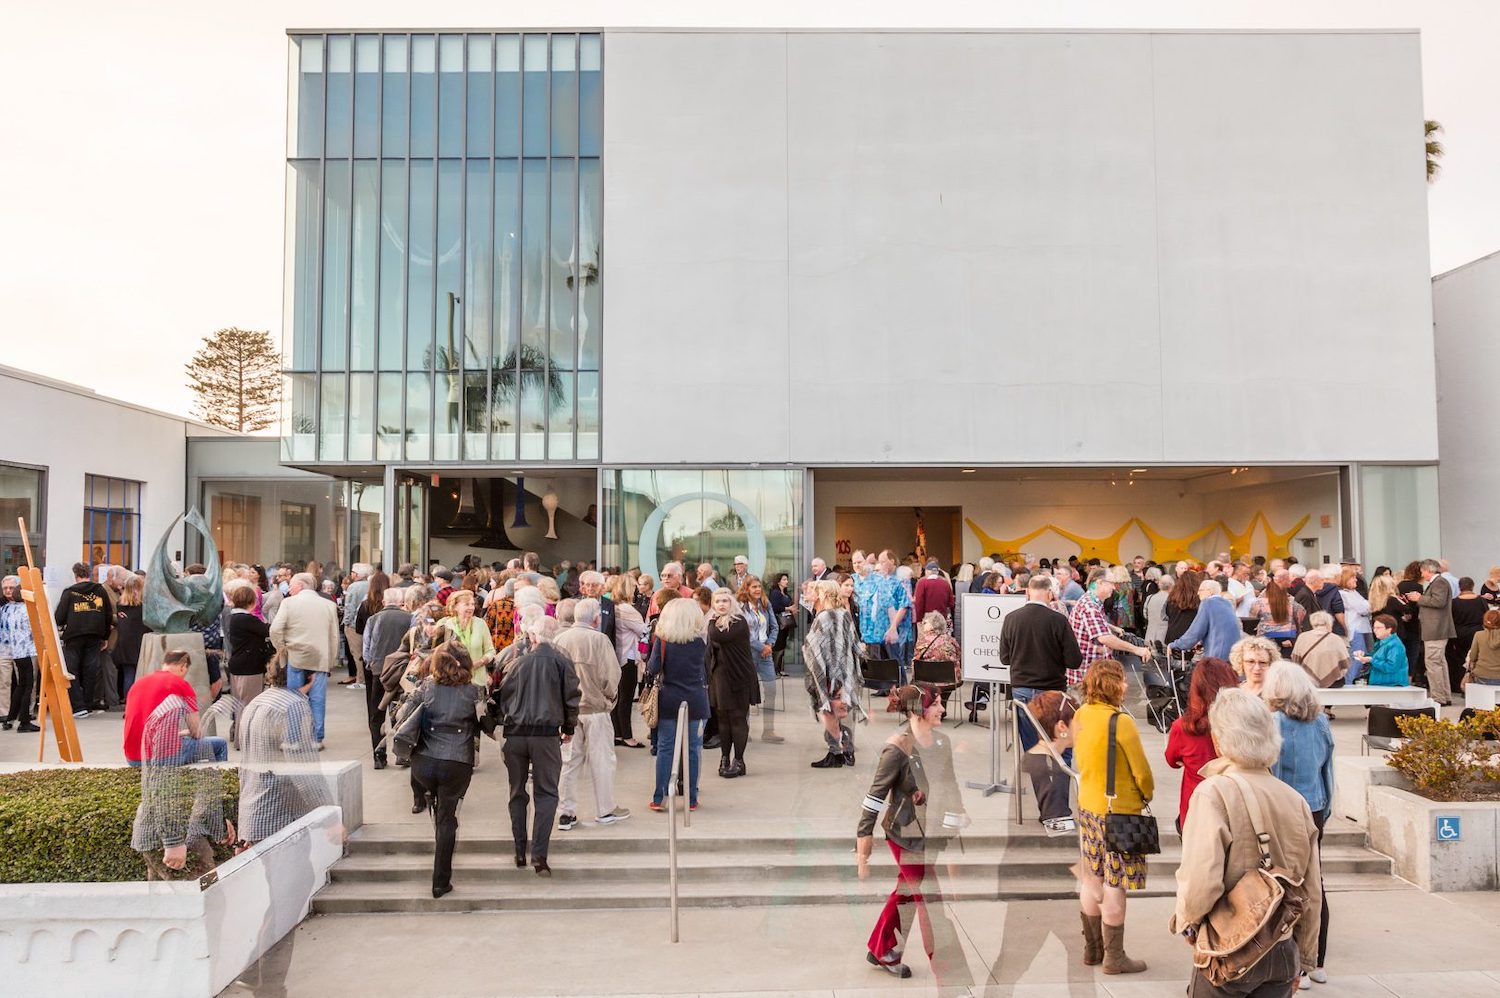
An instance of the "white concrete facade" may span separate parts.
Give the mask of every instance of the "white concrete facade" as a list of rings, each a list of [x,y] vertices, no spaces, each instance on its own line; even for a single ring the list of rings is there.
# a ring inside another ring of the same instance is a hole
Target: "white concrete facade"
[[[1489,565],[1500,564],[1500,530],[1496,530],[1500,491],[1500,430],[1489,412],[1495,395],[1494,377],[1500,370],[1500,255],[1498,251],[1433,279],[1434,325],[1437,354],[1437,418],[1442,441],[1442,461],[1439,467],[1439,493],[1442,551],[1457,564],[1459,559],[1480,578]]]
[[[811,465],[1320,463],[1436,461],[1438,454],[1418,35],[1414,32],[1080,33],[636,30],[606,32],[604,192],[606,311],[603,464],[784,463]],[[1376,434],[1312,431],[1298,418],[1274,418],[1275,403],[1333,390],[1406,400],[1406,416]],[[641,419],[667,378],[737,418]],[[1038,427],[992,416],[1000,404],[1008,414],[1047,413]],[[950,414],[940,433],[917,410]]]
[[[188,436],[233,435],[217,427],[96,394],[88,389],[12,368],[0,367],[0,393],[13,417],[12,430],[0,438],[0,463],[45,469],[45,540],[48,583],[72,584],[70,566],[83,555],[85,479],[89,474],[141,482],[140,547],[134,569],[144,564],[171,522],[185,510]],[[183,547],[181,526],[174,529],[173,550]],[[15,532],[16,524],[9,523],[6,531]]]

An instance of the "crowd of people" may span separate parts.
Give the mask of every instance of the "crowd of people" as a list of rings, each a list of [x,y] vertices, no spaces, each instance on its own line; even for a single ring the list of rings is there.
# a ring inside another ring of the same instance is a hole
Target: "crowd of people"
[[[588,775],[598,825],[630,818],[613,791],[620,750],[647,749],[657,758],[649,810],[664,811],[681,708],[687,715],[686,806],[699,807],[701,751],[720,749],[719,778],[748,777],[752,708],[759,708],[761,744],[780,743],[774,687],[797,640],[810,707],[827,749],[813,769],[855,765],[854,728],[867,719],[867,689],[902,721],[882,747],[857,829],[856,856],[865,875],[878,819],[897,862],[898,882],[867,944],[870,963],[904,977],[903,942],[918,923],[935,968],[941,958],[922,892],[946,843],[968,824],[942,723],[961,676],[962,594],[1025,594],[1026,605],[1006,615],[1000,639],[1013,701],[1028,713],[1019,746],[1049,834],[1079,836],[1084,962],[1118,975],[1146,969],[1125,952],[1126,895],[1146,885],[1147,853],[1121,848],[1111,821],[1147,812],[1155,790],[1151,764],[1126,701],[1131,676],[1167,663],[1188,675],[1183,710],[1170,721],[1164,762],[1184,770],[1176,820],[1184,845],[1175,921],[1190,943],[1237,878],[1271,860],[1303,884],[1296,935],[1256,965],[1265,980],[1323,981],[1329,913],[1318,877],[1318,845],[1331,808],[1333,737],[1316,688],[1358,683],[1425,686],[1441,705],[1467,682],[1500,685],[1500,568],[1478,586],[1435,558],[1365,574],[1357,563],[1307,568],[1288,558],[1126,563],[990,556],[946,571],[935,559],[854,551],[847,568],[814,558],[798,590],[784,571],[761,580],[741,555],[722,579],[713,564],[664,564],[657,579],[637,570],[601,572],[587,562],[545,568],[535,553],[491,565],[354,566],[345,574],[316,564],[224,567],[224,613],[202,633],[210,698],[227,697],[236,745],[245,734],[312,759],[325,745],[328,684],[342,671],[342,684],[365,692],[373,768],[407,767],[414,813],[430,812],[435,830],[432,895],[450,893],[459,812],[487,736],[501,740],[516,864],[548,877],[551,833],[580,825],[580,782]],[[170,713],[180,729],[165,763],[226,759],[229,740],[203,732],[185,652],[170,652],[162,669],[140,678],[142,576],[122,569],[79,564],[55,611],[77,717],[124,707],[126,760],[151,765],[151,721]],[[6,662],[4,725],[31,731],[33,642],[14,576],[0,604],[0,661]],[[254,799],[240,817],[263,832],[296,806]],[[874,661],[896,666],[895,682],[865,679]],[[180,868],[184,843],[172,842],[162,864]],[[939,672],[937,681],[911,679],[922,662]],[[1229,994],[1206,977],[1194,994]],[[1077,815],[1068,787],[1077,775]]]

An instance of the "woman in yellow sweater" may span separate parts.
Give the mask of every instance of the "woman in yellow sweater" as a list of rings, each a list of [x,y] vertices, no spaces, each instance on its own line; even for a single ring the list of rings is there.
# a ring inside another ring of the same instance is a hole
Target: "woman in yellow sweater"
[[[1123,944],[1127,889],[1144,889],[1146,881],[1146,858],[1141,854],[1110,853],[1105,844],[1105,813],[1140,814],[1154,793],[1154,780],[1132,716],[1120,710],[1127,689],[1123,667],[1115,659],[1099,659],[1090,664],[1084,682],[1085,705],[1077,711],[1073,725],[1075,762],[1080,775],[1078,796],[1081,856],[1080,904],[1085,944],[1084,963],[1090,966],[1102,963],[1105,974],[1140,973],[1147,965],[1126,955]],[[1115,799],[1106,801],[1109,721],[1117,712]]]

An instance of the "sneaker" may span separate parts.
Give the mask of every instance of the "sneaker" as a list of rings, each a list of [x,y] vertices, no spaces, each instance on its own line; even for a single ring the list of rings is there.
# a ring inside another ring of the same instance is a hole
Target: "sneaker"
[[[321,752],[325,750],[325,744],[321,741],[315,742],[315,747],[316,751]]]
[[[866,952],[867,962],[874,966],[887,972],[900,979],[906,979],[911,977],[912,973],[911,968],[900,962],[899,955],[893,951],[884,958],[877,957],[872,953]]]
[[[1320,967],[1309,972],[1308,977],[1314,982],[1320,984],[1324,984],[1328,983],[1328,976],[1324,968]]]
[[[596,823],[602,825],[608,825],[620,822],[629,818],[631,813],[627,808],[617,807],[607,814],[598,816]]]
[[[698,810],[699,806],[698,802],[694,802],[690,804],[689,810],[694,811]]]
[[[1065,818],[1047,819],[1042,822],[1048,837],[1058,837],[1077,833],[1076,821],[1070,817]]]
[[[664,804],[656,801],[651,801],[648,806],[649,810],[660,813],[666,810]]]
[[[90,716],[91,712],[87,709],[81,709],[73,712],[73,717],[76,719],[81,719]]]
[[[353,682],[355,683],[349,684],[349,688],[352,690],[364,690],[367,686],[362,682]]]
[[[558,825],[559,830],[564,831],[572,830],[577,825],[578,821],[576,815],[567,814],[559,816]]]
[[[1299,977],[1297,988],[1299,990],[1307,990],[1311,988],[1311,983],[1307,974],[1303,972]]]

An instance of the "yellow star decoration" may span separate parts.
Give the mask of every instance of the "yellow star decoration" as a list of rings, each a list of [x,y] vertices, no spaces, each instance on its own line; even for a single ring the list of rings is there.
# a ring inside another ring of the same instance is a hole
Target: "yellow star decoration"
[[[1022,546],[1047,531],[1049,527],[1045,525],[1023,536],[1009,540],[997,538],[983,531],[973,520],[965,518],[965,522],[980,540],[985,555],[999,554],[1002,559],[1010,559],[1022,554]]]
[[[1135,520],[1152,544],[1152,558],[1159,563],[1163,563],[1194,558],[1189,549],[1190,544],[1219,529],[1219,523],[1215,522],[1193,533],[1179,537],[1168,537],[1156,531],[1143,521]]]
[[[1223,520],[1218,521],[1218,526],[1227,535],[1229,542],[1229,551],[1232,558],[1238,558],[1249,554],[1251,539],[1256,526],[1264,517],[1263,512],[1257,511],[1251,518],[1248,524],[1242,533],[1237,533],[1231,530]]]
[[[1098,538],[1084,537],[1050,524],[1049,529],[1079,546],[1080,550],[1079,557],[1085,561],[1094,558],[1112,564],[1121,563],[1120,542],[1124,535],[1137,520],[1133,517],[1110,535]]]
[[[1310,515],[1304,515],[1289,531],[1279,532],[1272,530],[1269,521],[1263,517],[1268,544],[1268,558],[1285,558],[1291,555],[1289,544],[1290,539],[1296,535],[1310,519]]]

